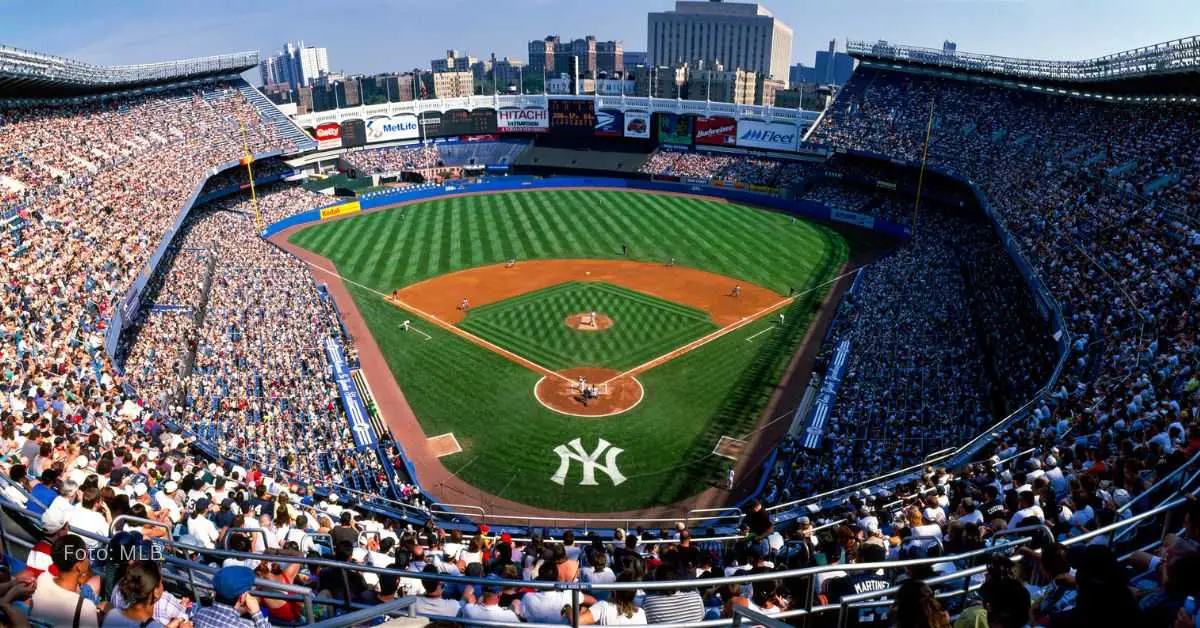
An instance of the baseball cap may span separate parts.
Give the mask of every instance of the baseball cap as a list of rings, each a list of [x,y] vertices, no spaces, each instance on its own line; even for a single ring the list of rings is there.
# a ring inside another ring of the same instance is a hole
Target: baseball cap
[[[201,513],[205,512],[209,509],[211,505],[211,501],[207,498],[201,498],[196,501],[195,506],[195,511]]]
[[[255,577],[254,573],[250,568],[242,566],[228,566],[220,569],[213,578],[213,589],[218,599],[226,601],[233,601],[252,589]]]
[[[512,536],[507,532],[503,532],[500,537],[501,542],[510,544],[511,546],[512,540]]]

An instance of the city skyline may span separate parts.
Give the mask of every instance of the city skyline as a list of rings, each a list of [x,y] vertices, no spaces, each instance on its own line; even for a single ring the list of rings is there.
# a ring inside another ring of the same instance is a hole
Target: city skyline
[[[256,49],[265,57],[274,53],[281,42],[299,40],[329,49],[331,70],[351,74],[372,74],[428,67],[429,60],[450,47],[480,58],[491,55],[527,61],[527,42],[557,33],[568,39],[592,34],[602,40],[622,40],[625,50],[646,50],[647,13],[673,9],[674,0],[608,0],[603,3],[566,3],[549,0],[509,0],[500,11],[481,12],[498,6],[476,0],[447,0],[438,4],[408,0],[370,0],[332,9],[328,3],[294,0],[284,12],[277,7],[245,11],[246,4],[223,0],[199,4],[134,0],[115,5],[74,1],[51,5],[0,0],[0,43],[100,64],[141,63]],[[1171,0],[1122,1],[1114,0],[1051,0],[1043,3],[1014,0],[912,0],[899,3],[885,0],[853,0],[835,5],[799,0],[776,0],[761,3],[794,29],[795,39],[789,64],[812,65],[816,51],[825,48],[829,39],[837,39],[840,47],[850,38],[939,47],[945,38],[958,42],[961,51],[1055,59],[1087,58],[1191,35],[1200,21],[1200,3]],[[64,10],[72,14],[71,21],[61,20]]]

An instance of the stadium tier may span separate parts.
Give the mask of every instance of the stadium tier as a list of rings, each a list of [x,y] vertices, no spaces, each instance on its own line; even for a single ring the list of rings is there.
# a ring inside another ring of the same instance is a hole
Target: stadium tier
[[[1112,72],[1096,74],[1095,61],[1057,63],[967,55],[951,62],[922,49],[855,43],[861,63],[819,119],[671,100],[636,111],[610,100],[507,97],[516,107],[445,102],[384,107],[379,118],[351,110],[292,120],[236,75],[248,61],[233,57],[107,69],[24,51],[0,48],[0,209],[4,221],[0,404],[0,544],[8,569],[0,578],[0,616],[11,625],[221,626],[418,624],[425,621],[490,626],[569,624],[950,626],[1187,626],[1200,585],[1200,275],[1196,104],[1153,98],[1098,99],[1092,92],[1126,79],[1169,86],[1171,73],[1139,71],[1146,59],[1176,60],[1192,39],[1111,57]],[[325,179],[333,163],[338,181],[371,180],[371,190],[351,196]]]

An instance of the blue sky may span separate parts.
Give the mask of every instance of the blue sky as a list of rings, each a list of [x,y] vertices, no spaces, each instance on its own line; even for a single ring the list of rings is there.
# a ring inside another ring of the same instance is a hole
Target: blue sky
[[[674,0],[374,0],[346,1],[278,0],[271,2],[220,0],[0,0],[0,43],[106,64],[144,62],[256,49],[268,55],[286,41],[302,39],[329,49],[332,68],[350,73],[368,73],[425,67],[447,47],[482,57],[492,52],[525,60],[527,41],[555,33],[570,37],[593,34],[602,39],[622,39],[629,50],[645,49],[646,12],[672,8]],[[832,38],[878,39],[937,47],[947,38],[958,41],[960,50],[1053,59],[1089,57],[1200,33],[1200,0],[766,0],[765,5],[795,29],[793,60],[812,65],[814,52]]]

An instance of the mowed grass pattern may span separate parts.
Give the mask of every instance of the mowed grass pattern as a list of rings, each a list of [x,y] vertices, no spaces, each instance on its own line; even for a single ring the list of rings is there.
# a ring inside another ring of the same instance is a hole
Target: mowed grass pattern
[[[781,324],[773,314],[639,376],[647,398],[630,412],[600,420],[565,417],[539,406],[531,392],[540,375],[400,310],[366,289],[347,285],[426,435],[453,432],[465,450],[441,461],[462,479],[496,496],[540,507],[579,512],[617,511],[677,501],[721,480],[726,462],[711,452],[722,434],[745,438],[754,428],[826,293],[828,283],[848,257],[849,244],[836,230],[749,207],[692,198],[623,192],[561,190],[458,197],[374,212],[347,220],[310,227],[293,235],[290,240],[333,261],[345,278],[386,293],[412,283],[455,270],[517,258],[619,258],[622,241],[630,245],[632,256],[657,262],[675,256],[679,263],[765,286],[785,294],[793,286],[799,295]],[[590,451],[600,436],[624,450],[617,464],[629,480],[614,488],[601,473],[598,486],[580,486],[580,465],[572,465],[564,487],[549,482],[560,461],[553,448],[578,436]],[[407,317],[433,340],[401,330],[398,323]],[[481,495],[470,492],[448,502],[478,503]]]
[[[629,192],[581,190],[555,190],[455,197],[415,204],[311,227],[294,234],[289,241],[335,261],[342,274],[372,288],[386,292],[453,271],[515,259],[622,258],[622,244],[628,245],[630,259],[662,262],[674,257],[678,264],[730,276],[786,294],[789,287],[802,287],[821,262],[826,228],[778,214],[714,200]]]
[[[704,312],[641,293],[605,283],[570,282],[471,310],[458,326],[552,370],[584,366],[627,370],[718,329]],[[579,331],[566,326],[564,320],[569,315],[592,311],[605,314],[613,320],[613,327],[602,331]]]

